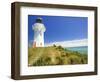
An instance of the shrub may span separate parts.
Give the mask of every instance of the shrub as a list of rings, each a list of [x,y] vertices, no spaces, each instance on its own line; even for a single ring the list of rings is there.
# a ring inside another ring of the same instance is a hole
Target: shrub
[[[53,46],[54,47],[56,47],[55,43]]]

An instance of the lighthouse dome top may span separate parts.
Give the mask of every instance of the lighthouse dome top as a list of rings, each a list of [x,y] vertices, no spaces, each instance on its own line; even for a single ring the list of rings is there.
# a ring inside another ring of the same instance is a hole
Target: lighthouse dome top
[[[42,23],[42,19],[43,18],[39,17],[36,19],[36,23]]]

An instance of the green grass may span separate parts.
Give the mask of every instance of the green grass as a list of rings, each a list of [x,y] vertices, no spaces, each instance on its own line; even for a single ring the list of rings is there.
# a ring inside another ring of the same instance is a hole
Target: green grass
[[[28,48],[28,65],[31,66],[41,66],[56,65],[67,65],[82,64],[87,64],[87,58],[88,60],[87,55],[88,54],[84,54],[84,55],[75,51],[73,51],[67,50],[63,48],[60,46],[59,46],[53,45],[55,46],[47,47],[42,47],[32,48]]]

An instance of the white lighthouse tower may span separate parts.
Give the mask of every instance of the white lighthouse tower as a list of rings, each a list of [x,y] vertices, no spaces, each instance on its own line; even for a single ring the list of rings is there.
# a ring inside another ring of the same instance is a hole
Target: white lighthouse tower
[[[38,18],[37,17],[36,22],[33,26],[32,24],[32,28],[34,32],[34,38],[33,43],[33,47],[44,47],[44,33],[46,30],[46,29],[42,21],[42,18]]]

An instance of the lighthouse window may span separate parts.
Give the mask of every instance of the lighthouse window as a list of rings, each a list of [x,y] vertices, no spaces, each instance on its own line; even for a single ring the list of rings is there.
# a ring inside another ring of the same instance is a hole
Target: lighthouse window
[[[40,44],[42,47],[42,42]]]

